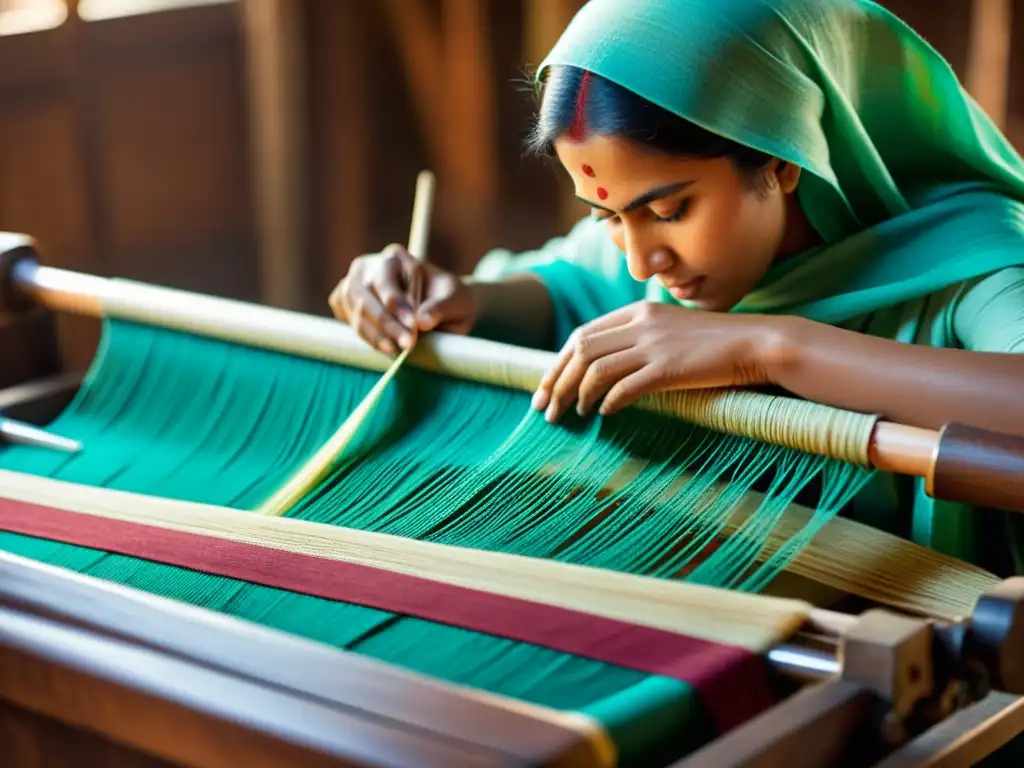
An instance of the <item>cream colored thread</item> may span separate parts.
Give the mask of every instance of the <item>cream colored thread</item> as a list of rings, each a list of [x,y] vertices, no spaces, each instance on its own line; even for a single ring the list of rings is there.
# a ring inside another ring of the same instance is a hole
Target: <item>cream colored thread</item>
[[[443,545],[287,518],[264,517],[225,508],[97,488],[0,470],[0,497],[104,517],[130,521],[363,564],[496,593],[587,611],[670,630],[683,621],[686,634],[756,648],[787,634],[791,619],[807,610],[805,602],[744,594],[660,579],[653,579],[541,559]],[[996,576],[979,568],[849,520],[837,517],[828,523],[786,569],[790,573],[900,609],[950,620],[969,614],[979,595],[1000,581]],[[769,551],[783,544],[813,516],[813,510],[790,504],[767,544]],[[758,493],[747,493],[726,528],[734,532],[761,502]]]

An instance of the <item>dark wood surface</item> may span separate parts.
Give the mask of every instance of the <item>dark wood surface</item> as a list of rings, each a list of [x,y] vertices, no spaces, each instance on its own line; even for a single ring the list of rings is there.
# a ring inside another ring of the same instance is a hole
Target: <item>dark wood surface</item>
[[[397,766],[498,765],[512,763],[498,755],[399,729],[352,712],[245,680],[172,657],[20,612],[0,608],[0,698],[31,712],[37,712],[76,729],[87,730],[141,752],[180,764],[216,768],[234,766]],[[94,764],[95,756],[84,756],[84,762]]]
[[[85,725],[114,739],[142,739],[146,747],[163,757],[186,741],[182,733],[193,733],[197,750],[205,743],[201,735],[215,724],[219,744],[228,744],[225,722],[247,733],[235,746],[266,741],[265,755],[278,755],[268,744],[284,751],[273,765],[292,765],[289,749],[316,743],[324,753],[370,765],[435,765],[517,764],[578,766],[594,764],[587,743],[575,730],[531,715],[520,708],[378,662],[218,614],[0,553],[0,696],[80,727]],[[170,718],[179,724],[169,739],[158,726]],[[257,765],[239,752],[230,753],[233,764]],[[124,710],[124,717],[110,717],[105,708]],[[212,757],[202,765],[222,765]],[[142,727],[152,713],[152,726]]]
[[[947,424],[942,431],[931,484],[932,494],[935,498],[1024,513],[1024,437],[988,431],[956,424]]]
[[[61,365],[55,315],[45,310],[40,309],[22,314],[0,315],[0,389],[19,383],[53,375],[61,370]]]
[[[869,761],[874,739],[870,730],[870,712],[877,699],[866,687],[848,681],[836,680],[812,685],[796,693],[784,702],[674,765],[673,768],[729,768],[737,765],[746,768],[818,768],[822,767],[839,768],[846,765],[864,765],[866,757]]]
[[[174,764],[109,740],[87,730],[75,728],[37,713],[0,700],[0,751],[5,765],[14,768],[63,768],[82,764],[84,755],[94,765],[115,768],[171,768]]]

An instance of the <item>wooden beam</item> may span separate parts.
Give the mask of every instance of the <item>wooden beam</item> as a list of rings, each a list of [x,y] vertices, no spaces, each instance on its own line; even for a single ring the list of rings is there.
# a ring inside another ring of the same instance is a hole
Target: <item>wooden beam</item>
[[[444,0],[442,5],[445,60],[444,79],[445,84],[447,156],[446,170],[450,184],[448,204],[441,208],[457,215],[447,217],[459,239],[459,251],[454,269],[461,272],[469,271],[492,244],[500,161],[497,140],[497,103],[495,89],[495,77],[488,52],[489,47],[487,14],[485,0]]]
[[[370,47],[367,42],[369,7],[359,0],[318,0],[310,5],[313,26],[311,41],[316,124],[314,144],[317,148],[316,187],[317,231],[320,235],[315,251],[323,254],[323,263],[319,264],[313,298],[314,307],[326,313],[329,292],[347,273],[353,259],[379,245],[369,242],[372,191],[371,153],[373,146],[370,113],[370,91],[368,84],[373,73],[369,65]]]
[[[386,0],[383,7],[398,50],[398,55],[403,63],[413,105],[426,140],[428,152],[440,176],[448,151],[445,135],[446,117],[443,100],[444,56],[444,44],[440,29],[433,21],[423,0]]]
[[[1011,50],[1013,0],[973,0],[965,80],[965,86],[981,107],[1001,130],[1007,129],[1009,77]]]
[[[307,108],[303,24],[304,4],[295,0],[245,0],[241,5],[246,43],[252,162],[252,183],[260,268],[261,300],[269,305],[288,308],[303,308],[305,301],[304,274],[308,245],[307,198]]]

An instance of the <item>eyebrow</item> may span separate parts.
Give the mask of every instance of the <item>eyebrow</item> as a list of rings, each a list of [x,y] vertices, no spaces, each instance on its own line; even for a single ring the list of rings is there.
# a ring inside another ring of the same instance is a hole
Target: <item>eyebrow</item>
[[[643,194],[632,201],[624,208],[624,212],[629,212],[643,206],[668,196],[683,189],[693,184],[692,180],[673,183],[655,188]],[[606,211],[610,211],[610,209],[587,200],[584,198],[577,196],[578,200],[586,205]]]

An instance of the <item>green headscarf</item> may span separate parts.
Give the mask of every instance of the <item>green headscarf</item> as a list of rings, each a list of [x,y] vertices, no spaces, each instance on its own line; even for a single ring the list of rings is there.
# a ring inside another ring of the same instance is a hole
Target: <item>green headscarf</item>
[[[805,212],[825,244],[775,266],[734,311],[799,315],[833,325],[864,317],[859,326],[875,335],[937,346],[956,345],[948,324],[926,315],[927,297],[934,292],[1024,261],[1024,164],[1016,151],[961,86],[946,61],[894,14],[867,0],[591,0],[581,9],[537,72],[540,78],[551,65],[570,65],[593,72],[706,129],[800,166],[804,170],[797,194]],[[919,482],[914,493],[913,537],[920,542],[960,556],[970,556],[971,510],[929,500]],[[891,477],[873,490],[889,499],[865,502],[895,504]]]

